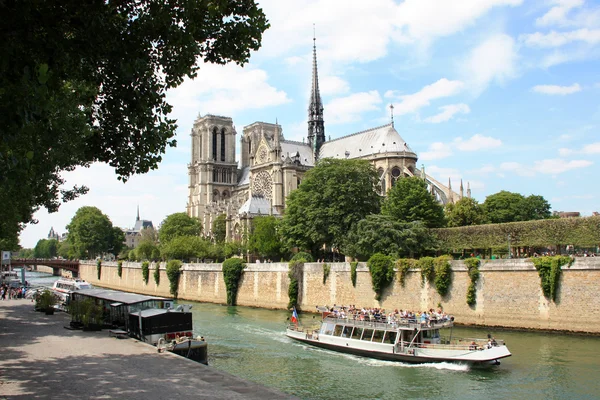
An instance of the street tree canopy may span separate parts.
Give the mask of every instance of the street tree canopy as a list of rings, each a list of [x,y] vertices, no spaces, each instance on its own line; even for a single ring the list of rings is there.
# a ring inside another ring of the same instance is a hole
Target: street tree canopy
[[[96,207],[84,206],[77,210],[71,221],[66,227],[68,232],[67,240],[72,246],[71,253],[78,258],[87,258],[92,259],[107,252],[112,252],[115,247],[115,241],[119,241],[123,242],[124,238],[122,231],[118,228],[113,227],[112,223],[109,218]]]
[[[159,232],[159,239],[162,245],[170,241],[179,236],[199,236],[202,232],[202,227],[199,220],[196,218],[190,217],[184,212],[168,215],[162,223]]]
[[[443,208],[434,197],[427,189],[426,183],[421,179],[417,177],[406,177],[398,180],[394,186],[390,189],[382,206],[382,214],[391,216],[396,220],[400,222],[407,222],[422,221],[429,228],[443,227],[445,225],[444,212]]]
[[[255,1],[151,0],[92,1],[70,0],[20,0],[0,2],[0,147],[0,239],[9,239],[12,244],[24,223],[32,222],[32,215],[40,206],[56,212],[61,202],[72,200],[88,190],[84,187],[64,188],[61,173],[96,162],[107,163],[114,168],[119,179],[125,181],[132,175],[156,169],[167,147],[175,145],[176,121],[168,116],[172,108],[166,101],[166,90],[179,86],[186,77],[196,76],[202,62],[221,64],[232,62],[243,64],[249,60],[250,52],[260,47],[263,33],[269,26],[264,14]]]
[[[331,159],[327,158],[320,161],[314,168],[307,172],[298,189],[291,192],[286,201],[286,210],[281,226],[282,236],[290,248],[298,246],[302,249],[318,250],[323,245],[330,247],[338,247],[353,225],[357,223],[368,215],[378,213],[380,208],[379,177],[373,166],[365,160]]]
[[[476,225],[485,224],[487,220],[484,208],[473,198],[464,197],[453,204],[451,203],[447,204],[445,210],[447,223],[448,227],[454,227]]]

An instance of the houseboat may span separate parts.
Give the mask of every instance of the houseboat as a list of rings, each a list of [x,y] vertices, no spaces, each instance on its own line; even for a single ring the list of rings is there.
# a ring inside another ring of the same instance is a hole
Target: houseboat
[[[295,340],[318,347],[340,352],[383,360],[416,363],[454,362],[475,365],[499,364],[501,359],[512,355],[502,340],[494,340],[491,336],[487,339],[461,339],[441,336],[440,331],[451,331],[453,324],[453,318],[441,320],[430,320],[422,323],[412,319],[401,319],[392,323],[348,318],[340,318],[325,312],[319,328],[304,328],[295,323],[291,323],[286,330],[286,335]]]

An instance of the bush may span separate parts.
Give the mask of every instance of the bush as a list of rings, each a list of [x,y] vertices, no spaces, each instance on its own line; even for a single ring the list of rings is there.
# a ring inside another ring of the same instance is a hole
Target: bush
[[[227,304],[232,306],[236,305],[237,295],[239,286],[239,282],[243,273],[243,271],[246,267],[246,265],[242,259],[238,258],[229,258],[223,262],[222,266],[223,276],[225,282],[227,293]]]
[[[403,286],[405,285],[405,278],[408,271],[412,268],[416,268],[417,264],[417,261],[413,259],[402,258],[397,260],[395,264],[398,272],[398,279],[399,283]]]
[[[297,308],[299,295],[299,283],[302,279],[303,275],[303,269],[304,263],[301,258],[300,260],[294,260],[290,261],[289,266],[288,276],[290,280],[288,291],[288,295],[289,299],[288,308],[290,309],[294,307]]]
[[[323,266],[323,283],[325,286],[328,277],[330,273],[330,266],[326,263],[324,263]]]
[[[122,266],[123,262],[124,261],[120,260],[117,263],[117,273],[120,279],[122,276]]]
[[[357,268],[358,262],[355,261],[350,263],[351,269],[351,280],[353,287],[356,287],[357,275]]]
[[[101,268],[102,264],[100,259],[98,259],[96,264],[97,270],[97,279],[100,280],[101,278]]]
[[[167,264],[166,268],[166,272],[170,285],[170,292],[176,299],[178,294],[179,280],[181,272],[181,268],[182,262],[178,260],[170,260]]]
[[[160,264],[161,263],[157,262],[154,269],[153,277],[155,282],[157,286],[160,284]]]
[[[314,262],[313,258],[311,254],[306,252],[298,252],[292,257],[290,261],[302,261],[305,263],[309,263]]]
[[[367,263],[371,276],[373,289],[376,294],[375,298],[379,301],[381,298],[383,291],[393,280],[394,275],[393,262],[391,257],[380,253],[376,253],[369,259]]]
[[[144,261],[142,264],[142,274],[143,280],[145,284],[148,284],[149,276],[149,263],[148,261]]]
[[[451,267],[450,261],[453,257],[445,255],[435,258],[434,263],[435,274],[434,281],[438,294],[443,297],[448,293],[451,283],[452,272]]]
[[[54,294],[49,289],[44,289],[43,292],[36,297],[35,309],[43,311],[50,310],[58,303],[58,300]]]
[[[476,303],[476,284],[478,280],[480,275],[479,271],[480,261],[478,258],[470,258],[464,260],[465,264],[467,267],[470,280],[471,281],[467,291],[467,304],[470,306],[474,306]]]
[[[562,271],[561,266],[566,265],[571,266],[574,260],[567,256],[544,256],[546,257],[532,258],[530,259],[537,270],[541,280],[541,287],[545,297],[554,301],[556,300],[560,278]]]
[[[434,278],[435,275],[434,260],[432,257],[421,257],[416,263],[417,267],[421,270],[422,284],[423,286],[427,282],[431,282]]]

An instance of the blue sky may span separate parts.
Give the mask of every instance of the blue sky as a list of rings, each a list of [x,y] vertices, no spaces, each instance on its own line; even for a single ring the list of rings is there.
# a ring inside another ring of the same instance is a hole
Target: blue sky
[[[65,173],[68,185],[85,184],[91,189],[86,196],[62,206],[58,213],[48,214],[44,209],[35,214],[40,223],[26,227],[21,236],[21,246],[32,247],[53,227],[61,234],[79,206],[95,205],[110,217],[115,226],[133,227],[138,204],[141,216],[158,224],[170,213],[185,211],[187,192],[187,164],[190,158],[190,130],[195,117],[209,113],[233,117],[240,138],[244,126],[257,121],[279,122],[287,139],[302,140],[306,135],[307,106],[311,83],[312,39],[315,24],[321,94],[323,99],[326,135],[334,138],[390,122],[390,104],[394,105],[395,128],[419,156],[419,165],[441,182],[452,180],[453,189],[470,181],[473,197],[482,203],[487,195],[503,190],[544,196],[556,211],[580,211],[584,216],[600,210],[598,177],[600,157],[600,3],[588,0],[525,1],[521,0],[369,0],[319,0],[295,1],[269,0],[260,2],[272,25],[263,37],[263,46],[243,68],[235,65],[219,66],[203,65],[195,81],[188,80],[168,95],[178,122],[178,147],[169,149],[159,169],[143,176],[135,176],[126,184],[117,181],[112,169],[102,164]]]

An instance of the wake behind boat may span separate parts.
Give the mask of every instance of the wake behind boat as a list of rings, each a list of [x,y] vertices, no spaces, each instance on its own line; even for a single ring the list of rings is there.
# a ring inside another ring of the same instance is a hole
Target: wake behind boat
[[[500,364],[499,360],[511,355],[503,341],[491,338],[485,339],[460,339],[444,338],[440,336],[440,330],[450,331],[453,326],[453,318],[436,319],[420,322],[413,318],[401,318],[389,322],[366,319],[362,320],[353,316],[343,318],[324,311],[320,327],[306,328],[295,323],[296,313],[292,318],[292,322],[286,330],[286,336],[304,343],[339,352],[383,360],[414,363],[451,362],[465,363],[473,365]]]

